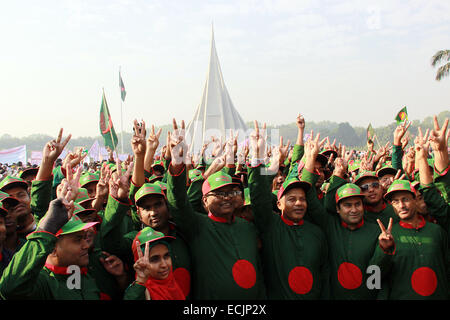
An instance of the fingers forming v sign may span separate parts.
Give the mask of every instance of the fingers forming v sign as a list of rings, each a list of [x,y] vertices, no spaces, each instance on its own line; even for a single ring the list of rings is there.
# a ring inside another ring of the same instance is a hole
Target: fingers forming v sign
[[[386,251],[390,249],[390,248],[394,246],[394,239],[391,232],[393,224],[393,220],[394,219],[390,218],[387,230],[379,218],[378,220],[377,218],[377,222],[381,230],[381,232],[378,239],[379,239],[379,244],[384,251]]]
[[[142,252],[139,241],[135,242],[138,258],[134,265],[134,268],[136,272],[136,281],[143,283],[145,283],[149,277],[150,275],[149,249],[149,243],[148,241],[145,245],[144,254]]]
[[[62,140],[63,130],[63,128],[61,128],[58,135],[57,139],[54,139],[48,142],[45,146],[43,152],[43,158],[45,158],[49,160],[54,162],[59,156],[60,155],[71,138],[71,134],[70,134],[65,138],[67,139]]]

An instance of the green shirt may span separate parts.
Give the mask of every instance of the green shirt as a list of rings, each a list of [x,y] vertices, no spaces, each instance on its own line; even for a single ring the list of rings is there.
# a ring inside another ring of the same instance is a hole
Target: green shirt
[[[297,226],[291,221],[283,218],[272,211],[270,186],[266,178],[260,174],[261,165],[253,168],[249,168],[249,184],[252,207],[256,225],[260,233],[262,244],[262,261],[268,298],[277,300],[286,299],[313,299],[328,298],[327,284],[328,280],[328,263],[327,259],[328,249],[325,236],[319,227],[303,219]]]
[[[226,299],[231,300],[262,299],[266,298],[265,290],[257,243],[257,230],[253,224],[235,216],[231,223],[222,221],[211,214],[198,213],[193,210],[187,198],[186,185],[186,169],[177,176],[168,175],[168,183],[167,196],[171,212],[178,227],[185,237],[191,253],[193,267],[192,282],[193,299],[214,300]]]
[[[327,237],[329,248],[330,272],[330,298],[340,300],[357,300],[376,299],[379,292],[374,288],[369,288],[366,283],[371,273],[366,272],[368,266],[375,265],[381,268],[389,261],[390,255],[385,254],[379,255],[375,255],[375,251],[378,245],[378,237],[380,233],[380,226],[370,223],[366,223],[363,219],[356,229],[350,230],[346,223],[341,220],[337,212],[327,212],[317,198],[315,189],[311,188],[307,194],[308,208],[307,215],[311,217],[314,223],[321,227]],[[302,180],[314,184],[318,176],[303,169]],[[385,270],[381,270],[381,276]]]
[[[449,298],[449,283],[450,275],[448,249],[448,237],[443,228],[436,224],[427,222],[422,217],[422,223],[417,229],[408,224],[401,222],[394,225],[392,229],[392,234],[395,240],[396,247],[395,254],[392,258],[391,267],[388,278],[387,298],[394,300],[404,300],[429,299],[436,300]]]
[[[72,282],[69,278],[72,274],[61,273],[57,268],[53,269],[45,266],[47,257],[54,249],[57,237],[52,234],[45,232],[34,232],[27,236],[27,241],[21,249],[16,253],[0,279],[0,296],[5,299],[62,300],[96,300],[100,299],[100,291],[93,277],[88,274],[81,273],[80,289],[69,289],[68,282]]]

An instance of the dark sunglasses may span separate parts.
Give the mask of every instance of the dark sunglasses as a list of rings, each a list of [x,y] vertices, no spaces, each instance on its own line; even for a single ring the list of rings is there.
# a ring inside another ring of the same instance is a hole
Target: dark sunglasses
[[[371,182],[373,183],[369,183],[361,185],[360,187],[362,191],[366,191],[369,190],[370,187],[375,188],[373,189],[379,188],[380,184],[379,182]]]

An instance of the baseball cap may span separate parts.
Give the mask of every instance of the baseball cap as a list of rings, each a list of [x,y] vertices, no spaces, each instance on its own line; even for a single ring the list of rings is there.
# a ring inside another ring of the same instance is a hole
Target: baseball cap
[[[14,197],[10,196],[9,194],[2,191],[0,191],[0,203],[4,203],[12,207],[13,207],[18,204],[19,204],[19,200]]]
[[[76,215],[74,215],[56,234],[57,238],[59,236],[77,232],[88,229],[99,223],[100,222],[95,222],[83,223],[81,219]]]
[[[395,176],[397,172],[397,170],[391,166],[383,166],[383,167],[379,169],[376,173],[379,178],[380,178],[385,175],[390,174],[394,175]]]
[[[394,180],[388,189],[384,197],[386,200],[390,200],[391,197],[394,192],[401,191],[405,191],[409,192],[413,194],[414,198],[416,197],[416,193],[414,188],[412,184],[409,180]]]
[[[81,175],[79,183],[81,188],[89,183],[94,182],[98,182],[100,178],[99,177],[97,174],[89,172],[86,172]]]
[[[377,177],[376,172],[372,171],[365,171],[360,173],[356,176],[355,181],[352,182],[355,184],[356,184],[360,183],[363,179],[368,178],[374,178],[378,180],[378,175]]]
[[[361,189],[355,184],[351,183],[347,183],[339,188],[336,192],[335,197],[336,203],[346,198],[353,197],[357,197],[364,198],[364,195],[361,194]]]
[[[3,191],[8,188],[15,187],[21,187],[25,189],[28,189],[28,184],[22,179],[18,177],[11,176],[7,175],[0,183],[0,190]]]
[[[239,185],[237,182],[233,181],[232,177],[222,171],[218,171],[213,174],[206,179],[203,183],[202,187],[202,191],[203,195],[204,195],[214,190],[224,187],[228,185]]]
[[[145,249],[145,244],[148,242],[152,245],[156,244],[156,242],[162,241],[167,243],[177,238],[170,236],[166,236],[161,232],[155,230],[150,227],[146,227],[139,231],[134,239],[132,246],[132,250],[136,261],[138,257],[136,245],[137,246],[138,244],[143,253]]]
[[[305,181],[301,181],[296,177],[292,177],[288,179],[284,181],[284,182],[278,191],[277,195],[277,199],[280,200],[287,191],[293,188],[302,188],[305,192],[305,193],[310,189],[311,185],[310,183]]]
[[[140,200],[144,197],[150,195],[159,195],[165,197],[165,193],[163,191],[161,186],[155,183],[144,183],[135,194],[135,202],[138,206],[139,204],[139,200]]]

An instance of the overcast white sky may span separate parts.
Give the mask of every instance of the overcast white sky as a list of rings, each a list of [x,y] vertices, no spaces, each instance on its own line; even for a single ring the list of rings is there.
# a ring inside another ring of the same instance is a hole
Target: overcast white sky
[[[116,131],[120,133],[121,121],[118,75],[120,65],[127,93],[123,109],[124,130],[131,132],[132,119],[144,119],[147,124],[163,125],[171,122],[172,117],[189,122],[200,101],[208,66],[211,26],[213,21],[217,50],[225,82],[233,102],[245,121],[260,120],[274,125],[292,122],[300,111],[308,121],[328,120],[366,127],[370,121],[375,128],[391,123],[400,107],[407,105],[410,119],[419,119],[450,109],[450,77],[438,83],[434,80],[436,69],[431,68],[430,59],[437,50],[450,48],[450,2],[439,0],[316,1],[261,0],[181,1],[170,0],[2,1],[0,15],[0,85],[2,120],[0,133],[21,137],[36,133],[56,135],[61,126],[75,137],[99,135],[99,114],[102,90],[104,88]]]

